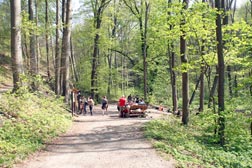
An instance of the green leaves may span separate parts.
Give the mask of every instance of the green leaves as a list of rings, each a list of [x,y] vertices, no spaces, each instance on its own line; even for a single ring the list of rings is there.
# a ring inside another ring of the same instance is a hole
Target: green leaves
[[[65,107],[62,100],[58,99],[54,96],[50,96],[50,91],[45,94],[47,92],[41,92],[29,93],[26,89],[19,91],[15,94],[4,94],[0,100],[0,110],[4,115],[0,115],[3,124],[0,128],[0,167],[11,166],[16,159],[22,159],[30,153],[42,147],[43,143],[62,132],[68,128],[71,122],[71,118],[70,113],[66,112]]]
[[[241,121],[247,118],[239,113],[229,112],[225,112],[225,116],[228,121],[225,134],[228,142],[224,149],[216,144],[217,140],[214,136],[215,122],[217,116],[209,111],[197,116],[192,116],[190,124],[186,127],[180,124],[180,119],[172,116],[170,116],[164,119],[150,122],[145,126],[145,136],[152,139],[155,147],[159,150],[172,155],[175,160],[177,161],[178,167],[196,167],[204,165],[204,167],[250,167],[251,159],[251,149],[252,145],[250,139],[251,138],[247,129],[248,123],[244,126]]]

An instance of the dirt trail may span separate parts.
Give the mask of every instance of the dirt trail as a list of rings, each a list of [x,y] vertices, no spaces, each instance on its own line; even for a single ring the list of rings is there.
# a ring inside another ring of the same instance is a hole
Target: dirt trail
[[[44,150],[36,155],[35,157],[28,159],[22,163],[13,167],[18,168],[170,168],[174,167],[172,161],[167,161],[159,156],[148,141],[143,138],[143,133],[141,129],[143,123],[161,115],[157,113],[150,113],[147,118],[118,118],[118,113],[115,106],[109,106],[109,115],[102,116],[101,113],[100,106],[94,108],[94,116],[89,115],[76,117],[72,129],[53,142]]]

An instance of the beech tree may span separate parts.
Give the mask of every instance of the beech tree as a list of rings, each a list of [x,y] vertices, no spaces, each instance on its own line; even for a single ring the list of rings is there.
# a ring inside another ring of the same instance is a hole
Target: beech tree
[[[186,44],[185,33],[186,33],[182,28],[185,23],[185,19],[182,19],[181,23],[182,33],[181,37],[180,38],[180,52],[182,68],[182,123],[186,125],[188,124],[189,118],[189,76],[187,67],[188,61],[186,49],[187,49]],[[183,0],[183,9],[185,10],[188,8],[189,0]]]
[[[60,62],[61,64],[60,59],[61,61],[60,56],[60,36],[59,38],[60,34],[60,1],[58,0],[56,0],[56,28],[55,32],[56,30],[55,43],[55,92],[58,96],[60,93],[60,85],[61,87],[60,78]]]
[[[21,76],[23,73],[23,61],[22,57],[21,38],[21,0],[12,0],[10,4],[11,18],[11,51],[12,63],[13,83],[14,86],[13,90],[16,91],[20,86],[21,88],[22,84]]]
[[[147,81],[147,48],[148,50],[147,37],[148,20],[150,9],[150,5],[149,1],[145,0],[140,0],[140,2],[138,2],[135,0],[123,0],[126,5],[135,16],[136,17],[138,21],[140,34],[141,42],[141,53],[143,60],[143,81],[142,79],[144,86],[144,99],[147,100],[147,94],[148,90]]]
[[[38,60],[36,54],[36,38],[35,31],[33,28],[30,33],[30,72],[32,77],[36,77],[34,76],[38,75]],[[29,0],[28,4],[29,8],[29,20],[32,22],[34,22],[34,0]],[[37,87],[35,81],[34,81],[30,84],[33,86],[31,86],[33,90],[36,90],[38,86]]]
[[[95,1],[91,1],[93,11],[94,19],[94,26],[96,33],[95,33],[93,49],[92,59],[92,63],[91,82],[91,95],[94,99],[95,96],[97,100],[98,99],[98,95],[96,93],[98,89],[97,86],[97,78],[98,80],[97,73],[97,69],[99,50],[99,43],[100,37],[99,30],[101,29],[102,17],[104,11],[106,7],[107,7],[111,0],[97,0],[94,2]]]
[[[219,117],[218,120],[219,124],[219,128],[218,132],[220,137],[220,144],[223,146],[225,143],[225,138],[224,134],[225,128],[225,117],[223,113],[224,113],[225,108],[224,103],[225,105],[224,96],[224,81],[225,77],[224,74],[225,70],[224,61],[223,50],[222,31],[222,27],[221,18],[222,16],[220,12],[222,10],[221,5],[221,0],[215,0],[215,4],[218,12],[216,18],[216,37],[218,44],[217,42],[217,47],[218,65],[218,113]]]
[[[70,47],[71,28],[72,12],[72,0],[67,0],[66,5],[66,16],[64,24],[63,32],[62,47],[62,72],[62,78],[63,76],[62,83],[62,96],[65,96],[65,100],[67,103],[69,96],[69,67],[70,69],[69,61],[71,52]]]

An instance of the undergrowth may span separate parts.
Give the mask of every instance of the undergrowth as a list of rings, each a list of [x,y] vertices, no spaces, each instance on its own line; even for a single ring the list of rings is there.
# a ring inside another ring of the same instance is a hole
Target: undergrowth
[[[177,167],[218,167],[247,168],[252,167],[252,147],[251,136],[249,130],[250,118],[244,114],[232,112],[226,112],[226,130],[225,132],[226,144],[223,148],[219,145],[218,136],[214,134],[216,128],[215,125],[216,116],[209,111],[196,116],[191,115],[189,126],[182,126],[180,117],[170,116],[161,120],[154,120],[148,123],[145,127],[145,136],[153,140],[154,146],[155,148],[172,156],[177,162]]]
[[[62,99],[56,99],[53,93],[48,90],[38,91],[34,93],[29,93],[26,88],[22,88],[14,94],[8,93],[1,95],[0,104],[0,167],[12,167],[13,163],[23,159],[33,152],[43,147],[44,143],[48,141],[57,135],[63,132],[70,126],[71,122],[71,115],[65,110],[65,106]]]

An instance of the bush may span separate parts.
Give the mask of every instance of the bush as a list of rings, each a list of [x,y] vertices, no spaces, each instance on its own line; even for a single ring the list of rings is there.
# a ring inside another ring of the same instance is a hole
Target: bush
[[[215,126],[215,115],[208,112],[195,116],[191,116],[190,123],[187,127],[181,124],[181,120],[175,117],[170,117],[165,119],[149,122],[145,127],[145,135],[153,140],[154,145],[157,149],[173,156],[177,162],[179,167],[240,167],[252,167],[252,147],[251,138],[249,134],[248,124],[246,116],[232,112],[227,112],[226,117],[228,121],[226,124],[226,130],[225,134],[227,143],[224,147],[221,147],[218,142],[218,137],[214,134]]]
[[[7,167],[12,165],[16,161],[25,158],[29,154],[43,147],[43,144],[59,134],[63,132],[70,126],[71,122],[71,115],[67,111],[62,99],[58,99],[49,91],[40,91],[33,93],[29,93],[26,88],[22,88],[14,94],[8,93],[4,94],[0,100],[0,112],[1,110],[0,120],[2,120],[2,124],[0,128],[0,167],[3,166]]]

